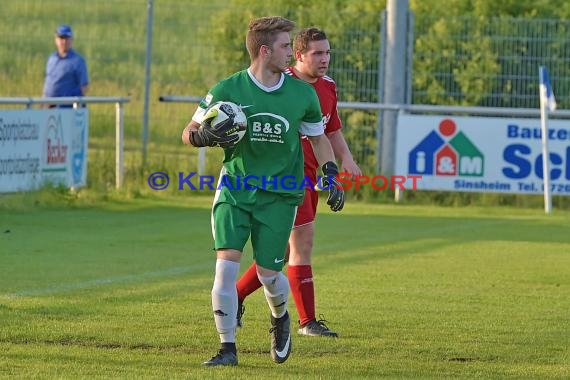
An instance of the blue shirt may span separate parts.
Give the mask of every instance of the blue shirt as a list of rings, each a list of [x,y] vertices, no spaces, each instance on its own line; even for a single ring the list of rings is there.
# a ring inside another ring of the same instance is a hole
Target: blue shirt
[[[88,85],[88,76],[86,63],[82,56],[78,54],[71,48],[65,57],[60,57],[57,51],[51,54],[47,60],[43,95],[46,97],[60,97],[83,96],[81,87]]]

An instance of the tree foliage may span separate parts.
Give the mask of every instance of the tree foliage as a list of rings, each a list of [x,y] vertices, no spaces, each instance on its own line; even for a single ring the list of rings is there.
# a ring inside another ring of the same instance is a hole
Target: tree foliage
[[[414,69],[413,73],[414,103],[514,107],[537,107],[537,80],[538,66],[547,65],[558,93],[566,94],[570,88],[570,46],[567,41],[569,24],[566,20],[570,15],[570,3],[560,0],[505,0],[501,1],[479,0],[450,0],[443,2],[427,0],[411,0],[410,5],[416,19],[414,54]],[[568,101],[567,97],[559,96],[563,107]]]
[[[567,36],[570,24],[563,19],[570,17],[570,3],[562,0],[445,0],[410,0],[409,5],[414,17],[413,68],[411,77],[412,103],[456,105],[517,107],[535,107],[537,100],[537,80],[538,66],[544,64],[549,67],[556,90],[563,95],[570,90],[570,47]],[[211,17],[207,37],[214,47],[217,64],[215,77],[220,78],[248,66],[249,59],[245,46],[247,20],[266,15],[281,15],[295,21],[298,27],[315,26],[326,30],[333,49],[329,74],[337,81],[340,101],[380,102],[381,60],[380,56],[382,12],[386,10],[386,1],[366,0],[275,0],[271,1],[227,0],[227,7]],[[375,162],[377,115],[366,111],[354,111],[345,114],[345,123],[351,127],[344,131],[348,139],[359,143],[352,146],[358,161],[372,167]],[[562,107],[567,100],[559,95]]]
[[[538,62],[531,60],[532,56],[544,56],[543,64],[549,64],[554,77],[567,77],[569,73],[565,65],[566,27],[558,23],[558,30],[544,30],[543,18],[559,19],[570,16],[570,3],[560,0],[504,0],[499,2],[490,0],[449,0],[444,2],[435,0],[410,0],[409,6],[415,18],[412,83],[415,103],[472,105],[525,106],[535,90],[535,80]],[[330,74],[339,82],[339,97],[344,101],[379,102],[379,58],[381,13],[386,9],[386,1],[362,0],[275,0],[271,1],[229,0],[226,8],[212,16],[207,36],[214,46],[218,63],[214,77],[222,77],[247,66],[249,61],[244,41],[248,23],[240,21],[262,16],[279,14],[294,20],[299,27],[312,26],[323,28],[327,32],[333,51]],[[517,81],[528,77],[528,83],[523,89]],[[521,29],[520,20],[536,20],[537,24],[525,23]],[[551,37],[547,42],[540,41],[547,36]],[[512,43],[504,43],[510,39]]]

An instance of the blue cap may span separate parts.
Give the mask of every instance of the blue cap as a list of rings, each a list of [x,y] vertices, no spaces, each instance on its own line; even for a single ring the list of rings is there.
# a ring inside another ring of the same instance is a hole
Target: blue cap
[[[66,25],[60,25],[56,30],[56,35],[60,37],[70,38],[73,37],[72,30],[70,26]]]

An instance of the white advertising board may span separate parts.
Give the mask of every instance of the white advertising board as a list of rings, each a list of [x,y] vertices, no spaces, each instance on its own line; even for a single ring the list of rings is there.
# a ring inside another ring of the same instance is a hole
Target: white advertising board
[[[422,175],[421,179],[417,179],[417,190],[425,190],[488,192],[524,194],[543,194],[543,175],[540,120],[480,117],[426,116],[400,114],[398,119],[396,151],[396,175]],[[549,120],[548,125],[548,142],[550,162],[551,195],[570,195],[570,121],[562,120]],[[412,189],[410,180],[405,189]]]
[[[61,185],[69,187],[81,187],[86,185],[87,156],[88,140],[88,112],[86,108],[77,109],[53,108],[42,110],[0,110],[0,192],[15,192],[36,189],[47,183]]]

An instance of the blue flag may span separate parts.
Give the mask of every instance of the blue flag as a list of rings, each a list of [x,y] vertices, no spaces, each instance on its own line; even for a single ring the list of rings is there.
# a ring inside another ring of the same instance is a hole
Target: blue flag
[[[540,66],[539,70],[540,88],[540,94],[541,98],[547,106],[550,111],[554,111],[557,105],[553,91],[550,82],[547,70],[545,66]]]

